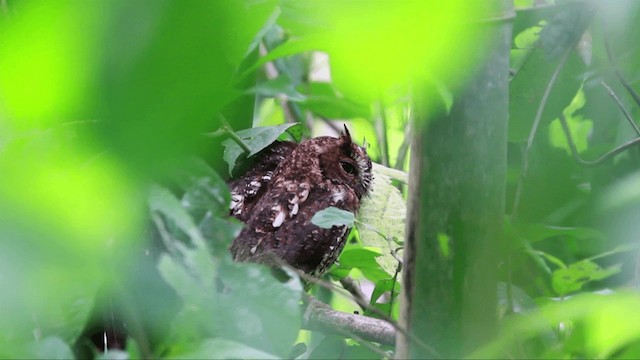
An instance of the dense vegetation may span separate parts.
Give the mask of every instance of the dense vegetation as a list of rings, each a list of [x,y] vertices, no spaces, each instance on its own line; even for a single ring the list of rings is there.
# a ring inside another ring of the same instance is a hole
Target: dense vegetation
[[[640,358],[640,270],[638,240],[640,217],[640,5],[633,1],[464,1],[430,2],[242,0],[234,1],[0,1],[0,304],[0,358],[324,358],[461,357]],[[329,210],[314,219],[318,225],[348,224],[354,228],[338,263],[320,280],[286,269],[278,272],[261,265],[232,263],[227,249],[243,224],[228,216],[230,197],[225,181],[243,171],[254,155],[277,139],[301,140],[320,135],[337,135],[345,122],[356,140],[365,139],[374,166],[374,189],[357,215]]]

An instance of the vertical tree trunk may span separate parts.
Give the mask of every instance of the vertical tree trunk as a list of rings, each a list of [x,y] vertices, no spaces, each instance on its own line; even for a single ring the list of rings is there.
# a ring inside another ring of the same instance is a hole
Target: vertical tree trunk
[[[406,244],[403,295],[401,318],[403,325],[431,348],[432,351],[400,334],[397,343],[397,358],[416,358],[435,357],[458,358],[494,336],[497,319],[497,265],[500,260],[504,203],[507,144],[509,52],[511,40],[511,1],[491,1],[496,19],[477,26],[479,31],[484,31],[489,41],[472,50],[471,63],[479,64],[462,90],[455,95],[453,106],[449,114],[428,120],[421,93],[416,93],[416,120],[413,143],[409,194],[410,208]]]

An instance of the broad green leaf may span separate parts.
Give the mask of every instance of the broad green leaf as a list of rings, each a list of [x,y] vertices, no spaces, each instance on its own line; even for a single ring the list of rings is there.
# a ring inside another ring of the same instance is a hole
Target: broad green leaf
[[[219,269],[220,273],[218,290],[215,294],[214,303],[210,304],[215,321],[204,319],[212,332],[224,338],[240,342],[252,347],[282,357],[287,357],[300,329],[301,311],[300,302],[302,290],[302,284],[295,273],[287,271],[288,281],[281,281],[275,278],[269,268],[261,265],[224,262]]]
[[[331,119],[371,118],[371,112],[369,107],[349,100],[338,94],[330,83],[321,83],[310,83],[299,86],[299,91],[306,95],[306,99],[299,103],[302,107],[320,116]]]
[[[555,237],[563,238],[563,237],[581,240],[595,239],[605,241],[607,238],[603,233],[595,229],[584,227],[569,227],[553,226],[541,224],[516,222],[518,223],[512,224],[512,230],[508,230],[518,239],[523,239],[531,244],[547,239]]]
[[[202,221],[207,213],[210,213],[217,216],[224,216],[228,215],[229,205],[231,201],[230,196],[226,182],[207,164],[202,159],[194,158],[188,162],[183,174],[179,178],[180,185],[185,192],[181,200],[181,204],[194,219],[197,222]]]
[[[41,340],[35,343],[33,347],[33,355],[35,359],[71,359],[75,358],[73,352],[68,344],[58,337],[52,336]]]
[[[197,344],[193,344],[189,347],[190,351],[174,354],[168,357],[170,359],[280,359],[281,357],[259,350],[238,342],[219,338],[208,338]]]
[[[312,223],[324,229],[328,229],[334,226],[343,226],[345,225],[349,227],[353,226],[355,219],[355,215],[351,212],[334,207],[329,207],[319,211],[311,219]]]
[[[288,100],[295,101],[303,101],[306,97],[297,91],[293,85],[291,79],[285,75],[280,75],[279,77],[262,82],[258,84],[254,87],[247,90],[247,92],[258,94],[267,97],[276,97],[279,95],[285,95]]]
[[[594,262],[588,260],[584,260],[579,262],[572,264],[565,268],[561,268],[554,271],[552,277],[552,285],[555,292],[560,295],[563,296],[581,289],[583,285],[591,281],[601,280],[618,273],[621,271],[621,265],[612,266],[604,269]]]
[[[576,112],[583,108],[586,102],[584,90],[580,89],[576,94],[572,101],[567,108],[563,110],[572,140],[578,153],[582,153],[588,149],[588,141],[593,129],[593,121],[586,119],[579,115],[575,115]],[[549,138],[552,146],[565,149],[568,155],[572,155],[568,141],[559,119],[554,119],[550,125],[549,132]]]
[[[158,261],[158,270],[163,279],[170,285],[183,300],[186,303],[190,305],[195,304],[199,304],[201,298],[206,295],[204,293],[207,289],[211,290],[210,284],[203,284],[193,277],[189,270],[170,256],[163,253]]]
[[[149,200],[149,205],[150,209],[163,215],[174,224],[182,231],[189,236],[196,245],[200,245],[204,243],[204,241],[200,232],[189,213],[181,206],[180,202],[175,195],[168,190],[157,185],[153,185],[150,189]]]
[[[504,320],[500,336],[470,354],[469,358],[501,358],[522,346],[522,340],[533,339],[540,334],[561,326],[571,325],[571,333],[578,333],[582,335],[580,354],[586,358],[608,358],[613,354],[640,339],[640,315],[636,310],[640,305],[640,297],[635,290],[605,295],[587,294],[581,294],[564,301],[557,301],[551,302],[523,316],[509,317]],[[562,343],[557,345],[563,347]]]
[[[373,179],[370,193],[364,198],[358,213],[358,222],[356,223],[362,244],[366,246],[379,248],[383,255],[375,259],[389,275],[393,276],[398,266],[398,262],[391,252],[396,250],[398,257],[402,257],[402,252],[398,250],[400,246],[396,242],[404,241],[405,234],[406,204],[400,192],[391,182],[391,178],[378,169],[385,168],[377,165],[373,167]],[[396,170],[393,174],[397,177],[404,173]]]
[[[378,249],[361,247],[359,248],[353,248],[344,250],[339,257],[338,263],[335,267],[336,270],[358,268],[366,278],[374,282],[376,282],[393,277],[387,273],[376,260],[376,258],[381,256],[380,252],[376,251]]]
[[[258,127],[237,131],[236,135],[241,138],[249,148],[250,152],[245,156],[249,157],[256,154],[268,146],[276,140],[286,131],[290,131],[301,125],[296,123],[290,123],[276,126]],[[224,150],[223,158],[229,166],[229,174],[231,175],[238,159],[245,151],[235,142],[231,139],[227,139],[222,143],[225,148]]]

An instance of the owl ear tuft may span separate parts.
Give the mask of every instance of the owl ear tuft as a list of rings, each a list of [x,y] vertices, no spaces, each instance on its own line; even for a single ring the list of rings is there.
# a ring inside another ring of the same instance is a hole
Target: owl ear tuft
[[[343,124],[344,128],[344,132],[341,135],[346,138],[346,143],[351,143],[352,141],[350,133],[346,125],[347,124]]]

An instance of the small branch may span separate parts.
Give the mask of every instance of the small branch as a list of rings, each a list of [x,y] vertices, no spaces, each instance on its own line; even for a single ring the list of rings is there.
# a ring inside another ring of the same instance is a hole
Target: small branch
[[[606,53],[609,60],[614,70],[614,72],[617,77],[626,90],[631,96],[637,105],[640,106],[640,96],[632,87],[625,78],[621,72],[618,68],[616,63],[607,37],[605,32],[605,34],[603,37]]]
[[[517,185],[512,212],[513,216],[516,214],[518,209],[523,185],[524,180],[528,176],[529,162],[529,153],[531,149],[545,108],[551,91],[554,86],[558,76],[565,64],[571,51],[571,47],[565,51],[565,53],[559,62],[550,79],[546,87],[537,110],[532,127],[529,134],[523,156],[523,168],[522,173]]]
[[[630,140],[606,153],[597,159],[592,161],[583,160],[579,155],[576,147],[573,141],[565,116],[561,112],[560,117],[560,121],[564,132],[567,139],[572,156],[578,164],[588,167],[593,167],[598,166],[614,156],[632,147],[640,144],[640,137]]]
[[[359,299],[358,304],[367,302],[366,297],[362,292],[359,286],[351,277],[346,277],[339,280],[344,289],[350,293],[353,297]],[[361,306],[362,311],[367,309]]]
[[[386,321],[362,315],[350,314],[334,310],[330,306],[323,303],[308,295],[307,300],[307,307],[303,317],[303,328],[328,333],[333,333],[338,332],[352,334],[368,341],[372,341],[380,344],[395,345],[395,340],[396,332],[393,326]]]
[[[604,81],[601,81],[601,83],[609,93],[611,96],[616,102],[619,107],[622,111],[626,118],[634,129],[636,133],[636,134],[640,136],[640,130],[628,111],[626,109],[622,103],[620,99],[615,93],[612,88],[607,85]]]

